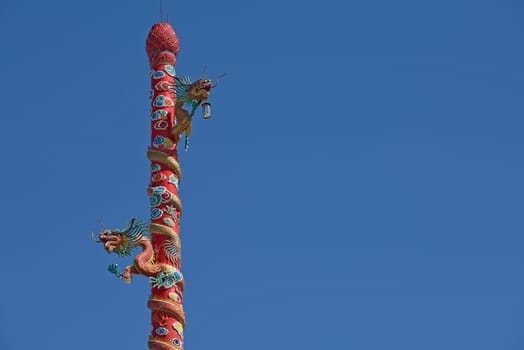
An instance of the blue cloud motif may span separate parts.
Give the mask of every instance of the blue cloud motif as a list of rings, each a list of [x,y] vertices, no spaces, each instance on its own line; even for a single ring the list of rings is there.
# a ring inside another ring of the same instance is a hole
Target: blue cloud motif
[[[162,201],[161,198],[162,197],[158,194],[153,194],[150,198],[150,205],[153,207],[160,205]]]
[[[167,111],[163,110],[156,110],[152,115],[152,120],[154,120],[167,119],[164,117],[167,117],[168,113]]]
[[[165,73],[162,71],[155,71],[152,76],[154,80],[155,79],[160,79],[164,77],[165,77]]]
[[[174,341],[172,341],[174,345],[180,346],[180,341],[176,338],[174,339],[172,340]]]
[[[164,68],[165,72],[169,75],[173,77],[175,76],[175,68],[171,65],[166,65]]]
[[[173,101],[169,98],[163,95],[160,95],[155,98],[154,103],[153,103],[155,107],[160,107],[173,106]]]
[[[168,182],[172,184],[178,189],[179,183],[178,178],[177,178],[173,175],[171,174],[169,177]]]
[[[167,191],[166,187],[162,186],[155,186],[157,187],[153,187],[153,189],[154,193],[159,194],[161,194]]]
[[[153,220],[157,219],[161,217],[163,213],[163,211],[157,208],[155,208],[151,210],[151,217]]]
[[[165,96],[161,95],[160,95],[158,96],[157,96],[154,102],[154,106],[159,107],[163,107],[165,102]]]
[[[157,335],[164,336],[168,334],[170,332],[164,327],[160,327],[156,329],[155,332]]]
[[[153,142],[153,144],[157,146],[162,145],[164,141],[164,137],[162,136],[156,136]]]
[[[174,273],[173,271],[173,276],[177,282],[178,282],[182,281],[183,277],[182,273],[179,271],[175,271]]]
[[[151,171],[154,172],[159,171],[161,170],[161,166],[158,164],[152,164],[151,167]]]
[[[174,227],[175,225],[175,224],[172,219],[168,218],[164,218],[164,223],[171,227]]]

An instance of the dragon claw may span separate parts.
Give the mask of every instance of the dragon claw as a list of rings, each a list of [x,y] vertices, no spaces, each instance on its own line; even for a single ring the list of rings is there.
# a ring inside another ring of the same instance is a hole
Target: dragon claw
[[[119,278],[122,278],[123,276],[124,275],[117,270],[118,265],[116,264],[110,264],[107,269],[108,269],[109,272],[113,274]]]

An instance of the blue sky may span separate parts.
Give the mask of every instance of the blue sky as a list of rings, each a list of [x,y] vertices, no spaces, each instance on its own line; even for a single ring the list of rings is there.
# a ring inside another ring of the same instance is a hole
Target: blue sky
[[[182,2],[164,0],[164,8],[182,43],[176,72],[198,78],[206,65],[209,78],[228,73],[212,97],[214,118],[194,121],[190,152],[180,152],[184,176],[180,191],[185,210],[182,223],[183,269],[186,280],[186,349],[314,349],[403,350],[524,349],[523,164],[524,3],[517,1],[494,0],[390,1],[218,1]],[[144,46],[148,30],[159,18],[157,1],[25,1],[0,3],[0,103],[1,107],[0,152],[5,167],[0,173],[3,250],[0,259],[3,283],[0,292],[0,349],[145,349],[149,331],[148,282],[139,277],[128,287],[106,272],[107,264],[129,262],[107,254],[90,240],[88,230],[98,230],[100,218],[110,227],[122,227],[131,216],[148,217],[146,152],[149,134],[148,110],[149,72]]]

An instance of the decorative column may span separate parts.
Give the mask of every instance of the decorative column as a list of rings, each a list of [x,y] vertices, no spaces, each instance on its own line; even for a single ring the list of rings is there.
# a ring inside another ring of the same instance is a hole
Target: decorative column
[[[181,171],[178,161],[177,145],[179,140],[179,135],[173,135],[172,131],[175,127],[175,69],[176,59],[179,49],[179,41],[173,28],[168,23],[160,23],[153,26],[147,38],[146,49],[151,69],[151,143],[147,155],[151,163],[151,177],[148,192],[151,208],[151,222],[149,228],[156,262],[172,267],[171,271],[165,271],[153,281],[148,305],[152,313],[152,332],[149,339],[149,348],[162,350],[183,349],[183,333],[185,326],[185,318],[182,304],[183,278],[181,272],[181,244],[179,234],[182,205],[178,195],[178,188],[181,177]]]
[[[183,349],[183,337],[185,325],[185,317],[182,304],[183,298],[184,280],[181,270],[181,243],[179,234],[182,205],[178,193],[178,188],[181,178],[181,170],[178,161],[177,147],[183,133],[187,136],[185,146],[187,150],[192,118],[198,106],[203,106],[204,118],[210,118],[210,105],[207,101],[213,86],[210,80],[200,79],[192,83],[188,77],[177,77],[174,72],[179,46],[178,39],[172,27],[167,22],[153,25],[146,42],[146,47],[151,69],[151,143],[146,154],[151,162],[151,172],[150,183],[147,191],[150,201],[150,222],[145,222],[138,218],[132,218],[124,230],[110,229],[100,232],[97,242],[102,243],[106,252],[129,257],[134,250],[139,248],[143,251],[135,256],[133,265],[127,267],[120,273],[116,264],[109,265],[108,270],[126,283],[130,283],[134,274],[143,275],[149,278],[151,283],[151,293],[147,304],[151,311],[152,329],[148,344],[150,349],[162,350]],[[184,105],[190,107],[190,111],[183,109]]]

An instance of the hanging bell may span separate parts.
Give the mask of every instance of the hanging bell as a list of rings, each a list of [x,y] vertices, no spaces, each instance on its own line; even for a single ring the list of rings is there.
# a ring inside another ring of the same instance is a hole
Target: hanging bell
[[[204,119],[210,119],[211,117],[211,104],[208,102],[206,102],[202,104],[203,116]]]

